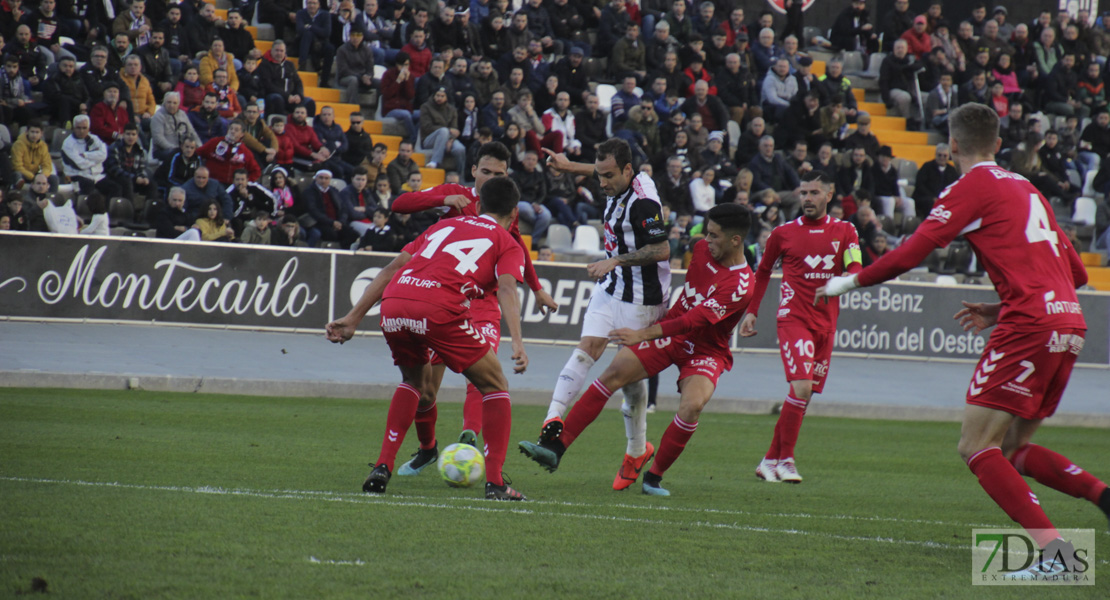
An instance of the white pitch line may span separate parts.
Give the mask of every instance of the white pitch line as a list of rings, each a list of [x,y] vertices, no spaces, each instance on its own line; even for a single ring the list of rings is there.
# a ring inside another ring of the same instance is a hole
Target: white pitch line
[[[313,564],[345,566],[366,566],[370,564],[360,559],[350,560],[341,560],[319,559],[313,556],[309,556],[307,561]]]
[[[357,497],[351,497],[323,492],[300,493],[288,490],[271,492],[213,487],[157,486],[111,482],[95,482],[2,476],[0,480],[17,482],[102,487],[146,491],[158,491],[213,495],[220,495],[275,499],[311,500],[363,504],[380,504],[399,507],[434,508],[489,512],[505,512],[519,514],[540,514],[553,516],[665,526],[682,525],[675,522],[666,520],[598,515],[545,512],[540,513],[528,509],[461,506],[443,503],[413,502],[382,499],[364,495]],[[714,523],[696,520],[693,525],[707,528],[749,532],[815,536],[844,541],[856,542],[860,541],[954,550],[967,550],[965,545],[942,544],[930,541],[906,540],[882,537],[851,536],[797,529],[781,529],[742,525],[735,523]],[[596,508],[609,508],[609,506],[599,506]]]

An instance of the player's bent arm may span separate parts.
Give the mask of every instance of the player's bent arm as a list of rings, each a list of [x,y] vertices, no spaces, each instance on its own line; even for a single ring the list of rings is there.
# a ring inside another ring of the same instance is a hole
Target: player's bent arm
[[[661,324],[657,323],[639,330],[625,328],[614,330],[609,333],[609,340],[624,346],[633,346],[642,342],[659,338],[664,336]]]
[[[612,259],[618,264],[615,266],[642,266],[661,261],[668,260],[670,255],[670,246],[668,241],[663,241],[658,243],[648,245],[638,250],[617,256]]]
[[[412,255],[406,252],[401,252],[397,257],[381,270],[366,289],[357,304],[343,317],[326,325],[326,338],[334,343],[342,343],[350,339],[361,321],[373,306],[380,302],[385,289],[396,273],[411,260]]]
[[[498,301],[512,340],[514,372],[521,373],[525,371],[528,365],[528,359],[523,345],[520,315],[520,304],[516,289],[517,281],[512,275],[505,274],[498,277]]]

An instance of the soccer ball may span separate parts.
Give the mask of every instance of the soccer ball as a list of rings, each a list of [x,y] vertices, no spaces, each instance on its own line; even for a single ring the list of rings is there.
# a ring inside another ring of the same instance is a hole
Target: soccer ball
[[[473,446],[466,444],[456,443],[450,445],[441,452],[437,462],[439,472],[444,481],[451,487],[469,487],[479,482],[484,478],[485,468],[485,461],[482,452]]]

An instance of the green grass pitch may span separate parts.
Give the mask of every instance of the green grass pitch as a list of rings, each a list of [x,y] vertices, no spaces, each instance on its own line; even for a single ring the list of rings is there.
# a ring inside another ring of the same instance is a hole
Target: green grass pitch
[[[1110,597],[1110,563],[1100,559],[1098,586],[1065,589],[987,588],[970,586],[971,528],[1012,524],[986,496],[955,453],[959,424],[808,418],[796,455],[805,482],[798,486],[759,482],[752,473],[771,437],[775,417],[706,413],[689,446],[664,479],[672,498],[642,496],[638,486],[616,493],[610,486],[624,448],[622,421],[616,411],[605,411],[570,450],[558,472],[549,475],[515,451],[517,440],[534,439],[544,412],[538,407],[516,407],[507,472],[530,502],[498,503],[482,500],[480,489],[449,489],[431,469],[416,477],[394,477],[384,497],[367,497],[359,489],[381,444],[387,401],[254,397],[140,392],[6,389],[0,392],[0,598],[31,593],[34,578],[41,578],[53,598],[939,598]],[[1110,477],[1105,430],[1047,427],[1037,438],[1104,478]],[[1106,519],[1095,506],[1032,483],[1045,509],[1060,527],[1097,529],[1097,544],[1110,551]],[[461,403],[441,403],[439,410],[441,448],[455,440],[461,423]],[[649,438],[656,443],[673,415],[663,412],[649,416]],[[409,431],[398,465],[416,448],[415,432]]]

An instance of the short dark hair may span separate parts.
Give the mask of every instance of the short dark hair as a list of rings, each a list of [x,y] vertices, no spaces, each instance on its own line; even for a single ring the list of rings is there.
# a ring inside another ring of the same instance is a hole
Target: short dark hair
[[[476,159],[477,164],[482,158],[489,157],[499,161],[504,162],[507,166],[511,164],[512,155],[508,148],[501,142],[494,141],[482,145],[479,149]]]
[[[262,218],[267,218],[270,216],[269,213],[263,210],[255,210],[252,214],[252,219],[255,220]]]
[[[233,177],[240,174],[247,175],[249,179],[249,172],[247,169],[241,168],[240,169],[236,169],[233,173]]]
[[[384,149],[388,150],[388,146],[385,145],[387,144],[382,143],[378,142],[380,143],[375,143],[371,151],[375,151],[379,149]]]
[[[750,230],[752,221],[751,211],[743,205],[732,203],[716,205],[707,212],[707,219],[715,223],[729,236],[739,236],[744,239]]]
[[[811,182],[815,181],[819,182],[823,185],[834,185],[835,182],[831,176],[824,171],[816,170],[810,170],[801,177],[801,182]]]
[[[379,207],[374,210],[373,216],[380,214],[384,215],[388,219],[391,215],[391,211],[383,207]]]
[[[626,166],[631,166],[632,162],[631,148],[626,140],[619,138],[611,138],[599,145],[596,152],[596,160],[600,162],[612,157],[615,161],[618,169],[623,171]]]
[[[518,206],[520,199],[520,193],[515,183],[509,177],[494,177],[484,183],[480,192],[480,200],[482,212],[502,217],[510,215],[513,209]]]
[[[139,126],[133,122],[130,122],[124,125],[123,132],[132,131],[139,132]]]
[[[999,134],[999,118],[994,109],[982,104],[968,103],[954,110],[949,119],[950,136],[958,143],[962,154],[969,155],[978,153],[993,155]]]
[[[360,166],[355,168],[351,177],[361,175],[368,176],[368,172],[365,168]]]

